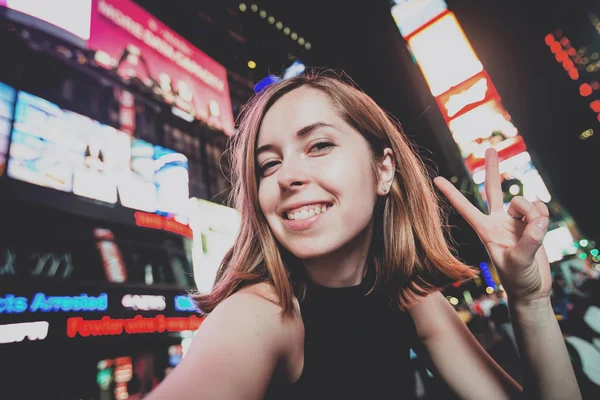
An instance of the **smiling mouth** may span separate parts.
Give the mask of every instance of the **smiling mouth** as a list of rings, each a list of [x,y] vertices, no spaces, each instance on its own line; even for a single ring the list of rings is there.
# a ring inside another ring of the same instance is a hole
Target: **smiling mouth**
[[[287,220],[304,220],[314,216],[319,215],[324,213],[334,205],[330,203],[322,203],[320,204],[316,204],[305,206],[285,212],[283,214],[283,218]]]

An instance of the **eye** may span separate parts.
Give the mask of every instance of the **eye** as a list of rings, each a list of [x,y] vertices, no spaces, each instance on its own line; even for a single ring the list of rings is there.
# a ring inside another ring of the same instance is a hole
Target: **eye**
[[[264,176],[277,165],[279,164],[279,161],[273,160],[271,161],[266,162],[259,167],[260,172],[261,176]]]
[[[310,147],[311,152],[312,151],[321,152],[331,148],[334,145],[331,143],[326,141],[323,141],[316,143]]]

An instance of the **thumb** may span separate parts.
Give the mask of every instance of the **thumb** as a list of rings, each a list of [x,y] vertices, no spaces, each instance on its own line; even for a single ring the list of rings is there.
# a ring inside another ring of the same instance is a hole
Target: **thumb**
[[[514,260],[525,265],[532,264],[537,251],[543,243],[543,239],[547,231],[549,222],[549,218],[545,216],[541,216],[528,223],[524,230],[520,239],[512,252]]]

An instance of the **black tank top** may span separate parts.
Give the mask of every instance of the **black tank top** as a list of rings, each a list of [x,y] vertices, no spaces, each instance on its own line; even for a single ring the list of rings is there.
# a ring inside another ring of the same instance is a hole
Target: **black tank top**
[[[304,365],[301,377],[293,384],[287,386],[272,384],[265,399],[415,399],[414,371],[410,363],[410,349],[417,337],[414,323],[408,312],[403,312],[393,306],[387,305],[384,297],[374,293],[365,296],[366,285],[342,288],[330,288],[308,283],[305,299],[300,305],[305,331]]]

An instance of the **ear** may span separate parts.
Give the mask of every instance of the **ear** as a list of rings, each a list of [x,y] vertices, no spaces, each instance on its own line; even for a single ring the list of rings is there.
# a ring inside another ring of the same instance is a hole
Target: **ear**
[[[381,196],[385,196],[390,192],[394,179],[395,175],[396,163],[393,152],[390,148],[385,148],[383,157],[378,165],[378,184],[376,190],[377,194]]]

